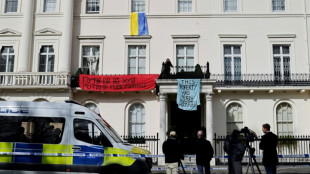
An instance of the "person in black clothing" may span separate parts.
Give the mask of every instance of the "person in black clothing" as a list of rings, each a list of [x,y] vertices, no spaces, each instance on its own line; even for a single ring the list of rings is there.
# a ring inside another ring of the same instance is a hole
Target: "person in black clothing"
[[[169,138],[164,142],[162,148],[165,155],[165,160],[166,166],[165,164],[167,174],[178,174],[178,163],[181,159],[183,155],[181,149],[180,144],[177,142],[176,137],[176,132],[171,130]]]
[[[224,150],[228,155],[228,164],[229,174],[242,174],[242,167],[241,163],[243,156],[245,152],[245,148],[241,141],[239,137],[240,136],[240,132],[237,130],[233,130],[232,134],[231,135],[226,137],[226,140],[224,144]]]
[[[276,166],[278,163],[277,147],[278,141],[278,137],[274,133],[270,132],[270,125],[268,124],[263,124],[262,126],[262,130],[265,135],[263,135],[260,143],[259,146],[260,149],[263,150],[263,164],[265,167],[266,173],[269,174],[276,174]]]
[[[170,69],[171,71],[170,67],[174,67],[173,66],[169,58],[167,58],[165,62],[162,63],[162,68],[160,76],[160,78],[166,78],[170,76]]]
[[[197,133],[197,138],[198,138],[194,145],[194,149],[196,156],[196,162],[199,174],[203,174],[203,168],[205,169],[205,173],[208,174],[210,174],[210,162],[212,158],[214,153],[213,148],[211,145],[210,141],[204,139],[204,135],[202,130],[199,130]]]

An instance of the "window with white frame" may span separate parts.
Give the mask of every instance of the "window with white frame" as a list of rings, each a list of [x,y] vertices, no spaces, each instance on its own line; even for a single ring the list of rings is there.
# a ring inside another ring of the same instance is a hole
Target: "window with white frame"
[[[136,104],[131,105],[129,109],[129,119],[128,117],[129,125],[129,136],[144,136],[145,134],[145,110],[144,106],[140,103],[136,103]]]
[[[194,71],[194,45],[177,45],[176,51],[177,50],[176,56],[177,64],[177,72],[180,72],[183,68],[183,70],[188,72],[189,71]]]
[[[132,46],[128,46],[128,74],[145,74],[146,70],[146,46],[143,45],[137,46],[130,45]]]
[[[192,12],[192,0],[178,0],[178,12],[181,13]]]
[[[99,114],[99,110],[96,104],[92,103],[89,103],[85,104],[85,106],[86,107],[92,110],[98,114]]]
[[[145,3],[145,0],[131,0],[131,12],[145,12],[145,5],[146,7]]]
[[[224,0],[224,12],[236,12],[237,10],[237,0]]]
[[[224,45],[224,72],[225,80],[241,80],[241,46],[235,45]]]
[[[100,7],[100,0],[86,0],[86,13],[99,13]]]
[[[82,69],[83,73],[88,74],[98,75],[99,73],[99,62],[100,50],[100,46],[83,46],[82,49]]]
[[[56,10],[56,8],[57,0],[44,0],[44,12],[55,12]]]
[[[274,12],[281,11],[285,11],[285,0],[272,0],[272,11],[276,11]]]
[[[39,72],[54,72],[55,55],[53,46],[51,45],[45,45],[41,47],[40,51],[39,68]]]
[[[226,110],[227,120],[227,135],[231,134],[235,129],[240,130],[243,126],[243,110],[241,105],[237,103],[230,103]]]
[[[13,72],[14,70],[14,63],[15,55],[14,51],[13,46],[4,46],[3,48],[2,46],[1,53],[0,70],[0,72]]]
[[[18,0],[6,0],[5,3],[6,1],[5,6],[5,11],[6,13],[17,12],[18,4]]]
[[[283,80],[290,80],[290,46],[288,45],[273,45],[273,51],[274,69],[274,77],[276,81]]]
[[[282,136],[285,135],[293,135],[293,114],[291,105],[287,103],[282,103],[278,105],[276,110],[277,124],[277,131],[278,135]]]

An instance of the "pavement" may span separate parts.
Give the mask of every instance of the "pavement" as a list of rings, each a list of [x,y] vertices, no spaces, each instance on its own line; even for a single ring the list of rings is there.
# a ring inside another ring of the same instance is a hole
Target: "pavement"
[[[310,174],[310,165],[300,165],[292,166],[285,165],[281,166],[277,166],[277,173],[280,174],[294,174],[305,173]],[[227,174],[228,172],[227,165],[218,165],[216,166],[211,166],[211,173],[214,174]],[[197,174],[198,172],[196,166],[184,166],[186,174]],[[153,166],[152,171],[155,174],[165,174],[164,166]],[[262,174],[266,174],[264,167],[260,165],[259,167],[260,169]],[[246,173],[247,171],[247,165],[243,166],[243,172],[241,173]],[[259,173],[256,167],[254,167],[254,172],[255,174],[259,174]],[[252,174],[251,168],[250,166],[248,173],[248,174]],[[180,174],[183,173],[182,169],[180,168],[179,172]]]

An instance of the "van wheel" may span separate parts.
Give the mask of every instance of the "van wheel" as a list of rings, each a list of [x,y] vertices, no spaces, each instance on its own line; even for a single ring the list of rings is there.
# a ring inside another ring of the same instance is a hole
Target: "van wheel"
[[[106,168],[99,173],[101,174],[126,174],[128,173],[124,170],[123,166],[114,165],[112,166],[107,166],[107,168]]]

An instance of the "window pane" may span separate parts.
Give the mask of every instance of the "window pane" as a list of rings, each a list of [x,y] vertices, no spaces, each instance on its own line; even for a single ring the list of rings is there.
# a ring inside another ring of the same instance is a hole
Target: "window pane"
[[[130,136],[144,136],[145,134],[145,110],[143,105],[138,103],[139,104],[133,104],[129,109],[129,132]]]
[[[54,55],[49,55],[48,58],[48,72],[54,72]]]
[[[273,11],[285,11],[285,0],[272,0],[272,7]]]
[[[100,7],[99,2],[99,0],[87,0],[87,6],[86,4],[87,8],[87,13],[99,13],[99,5]]]
[[[13,116],[15,117],[0,117],[0,138],[1,136],[0,142],[17,142],[34,143],[57,144],[61,143],[63,129],[65,124],[65,118],[55,118],[33,117],[19,117]]]
[[[56,10],[56,0],[45,0],[44,3],[44,12],[55,12]]]
[[[224,46],[224,54],[231,54],[231,46]]]
[[[282,103],[280,104],[279,104],[276,111],[277,115],[277,126],[278,134],[281,135],[292,135],[293,133],[293,119],[292,110],[291,106],[287,103]]]
[[[235,46],[233,47],[234,53],[235,54],[241,54],[241,47],[239,46]]]
[[[280,54],[280,46],[273,46],[273,54]]]
[[[243,126],[243,114],[241,105],[236,103],[233,103],[229,105],[226,110],[227,128],[227,134],[231,133],[234,129],[240,130]]]
[[[128,48],[129,52],[129,56],[136,56],[137,55],[136,51],[136,47],[132,46],[129,46],[129,50]]]
[[[178,12],[192,12],[192,0],[179,0],[178,3]]]
[[[194,56],[194,46],[187,46],[186,49],[187,47],[186,51],[187,51],[186,55],[189,56]]]
[[[189,58],[189,56],[186,60],[186,66],[190,68],[189,71],[194,71],[194,58],[192,57]]]
[[[177,46],[177,54],[178,56],[182,56],[185,55],[184,50],[184,46]]]
[[[283,54],[290,54],[289,46],[282,46]]]
[[[8,64],[8,68],[7,72],[13,72],[14,70],[14,58],[15,56],[14,55],[10,55],[9,58]]]
[[[17,12],[18,2],[18,0],[6,0],[6,7],[5,11],[8,13],[9,12]]]
[[[145,53],[146,49],[145,46],[140,46],[138,47],[139,49],[139,58],[140,56],[144,56],[147,54]]]
[[[132,12],[145,12],[145,0],[133,0],[131,1],[132,3]]]
[[[145,72],[145,58],[139,58],[138,67],[139,65],[139,74],[144,74]]]
[[[237,0],[224,0],[224,11],[237,11]]]

